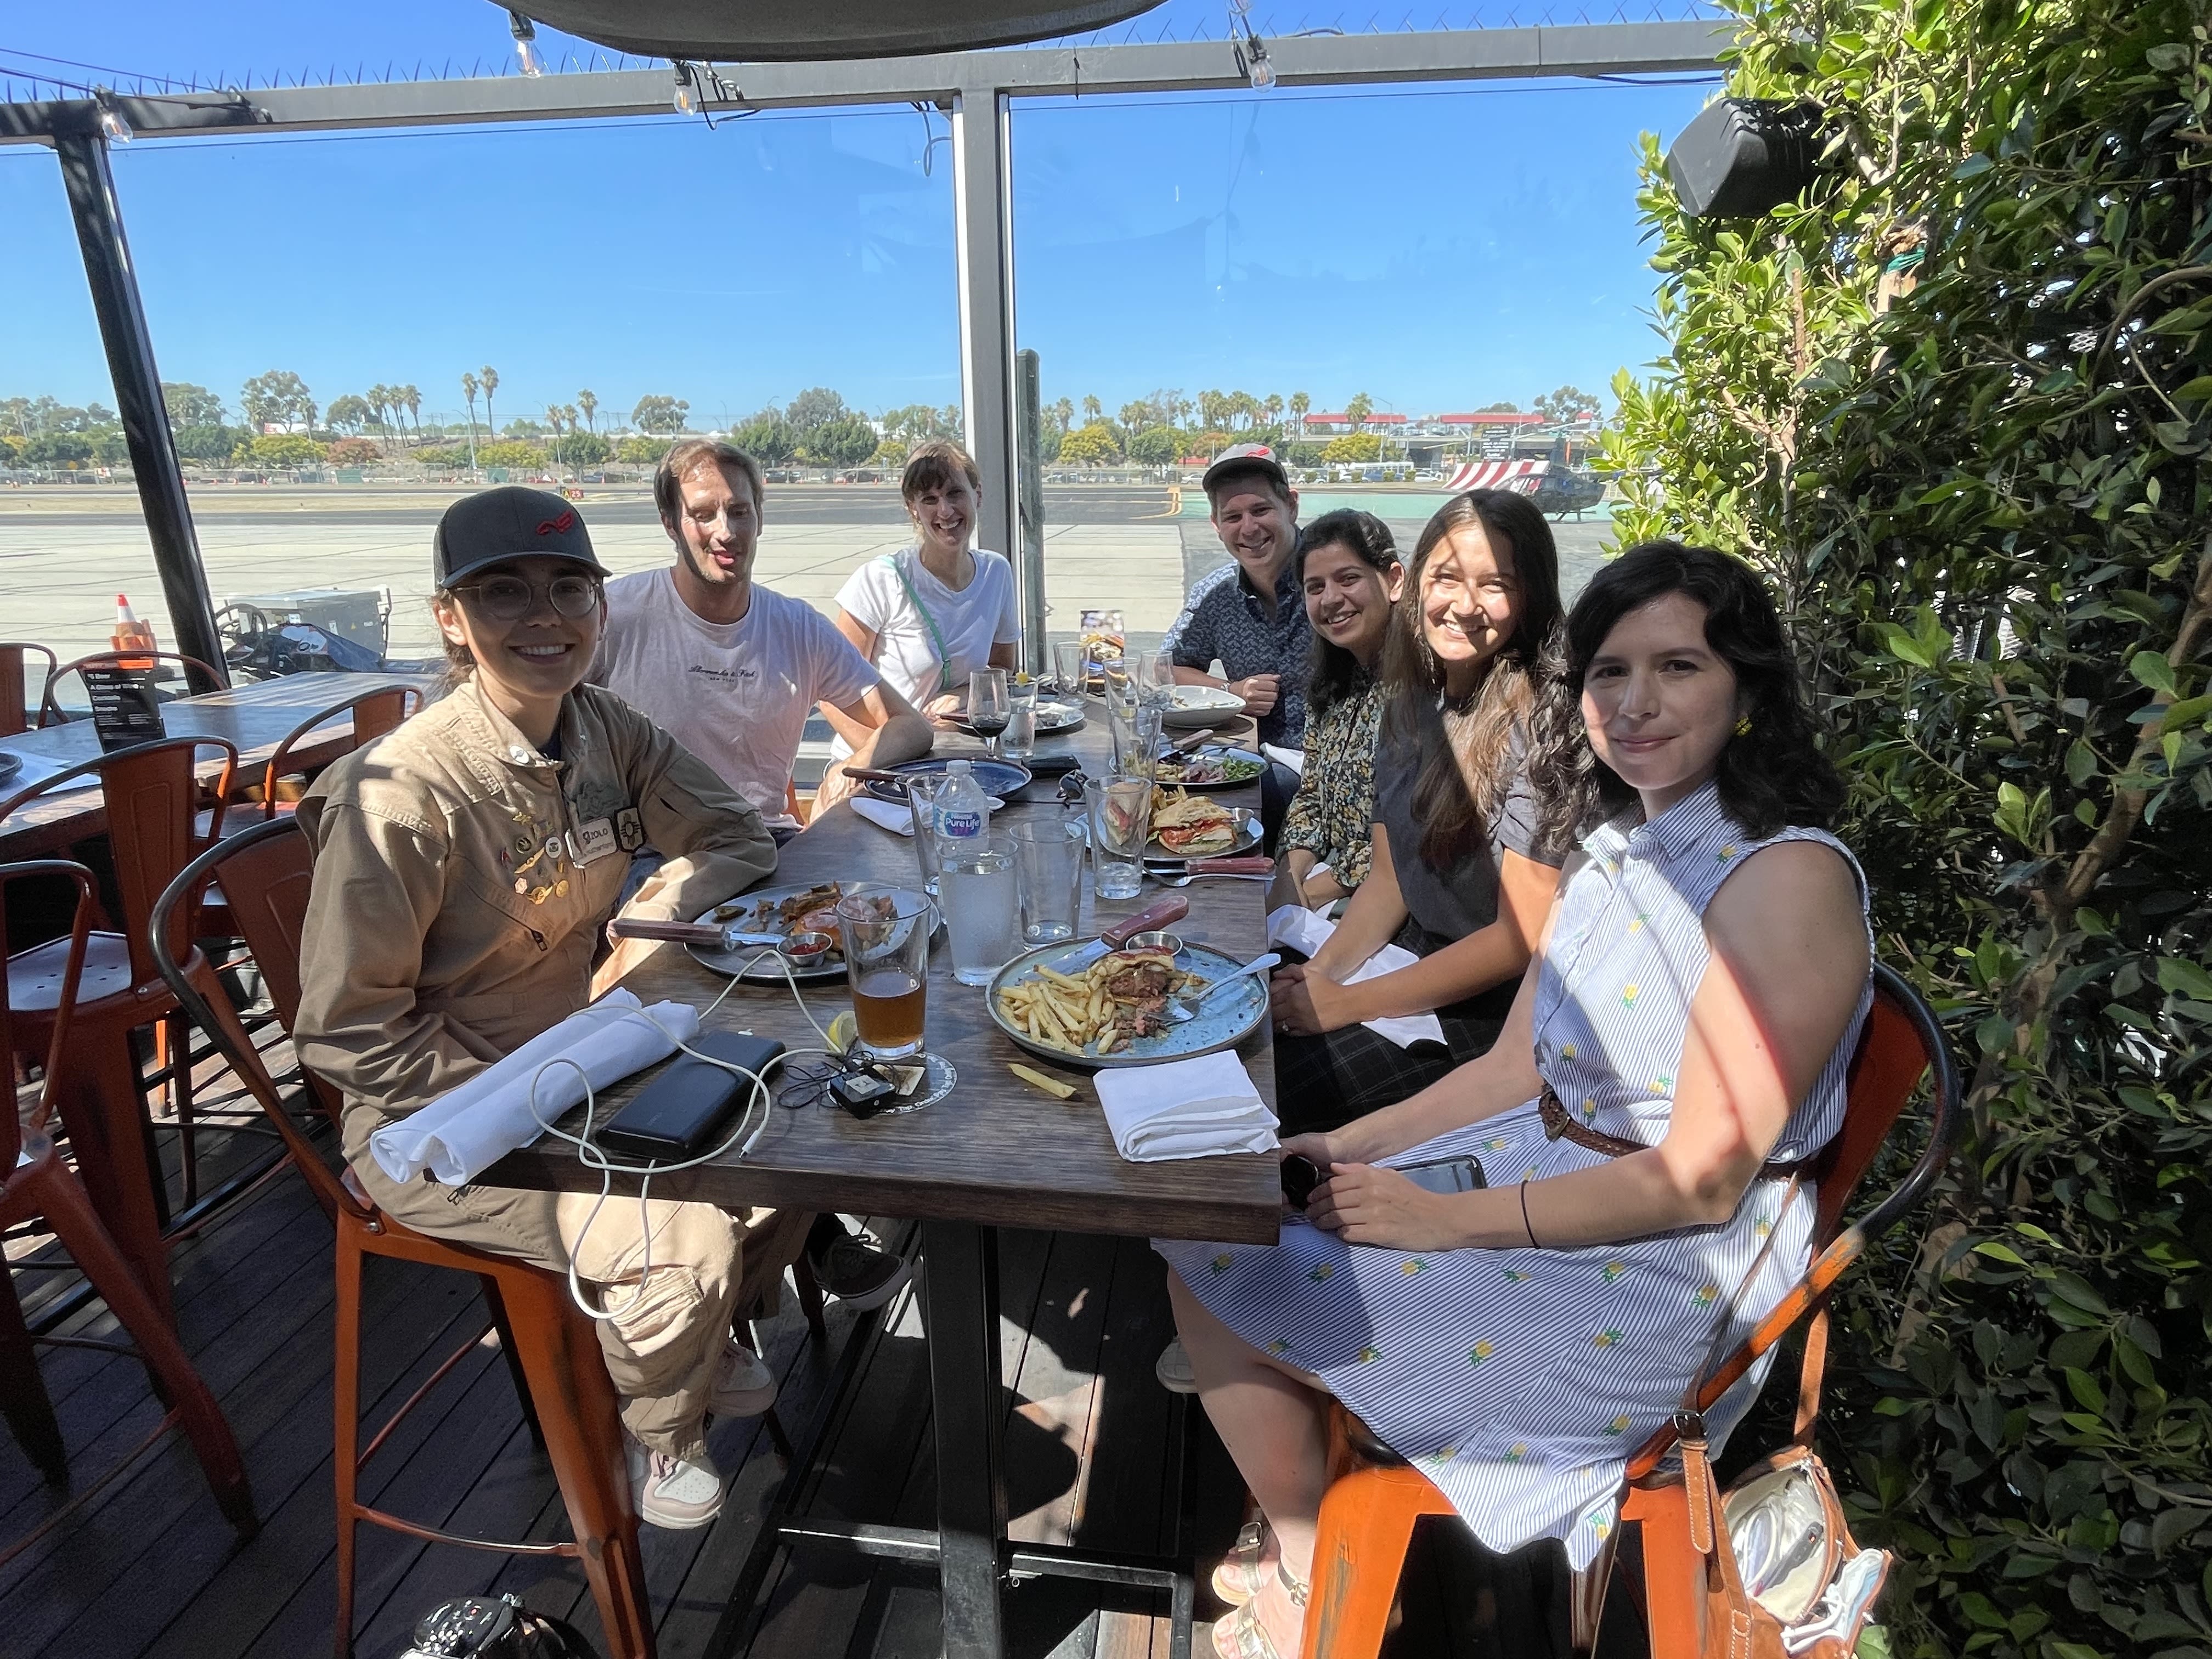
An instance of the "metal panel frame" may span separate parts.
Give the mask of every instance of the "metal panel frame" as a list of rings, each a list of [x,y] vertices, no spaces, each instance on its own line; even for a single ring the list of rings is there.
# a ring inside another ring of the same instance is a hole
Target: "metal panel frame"
[[[963,394],[969,446],[987,483],[976,526],[980,544],[1014,556],[1024,616],[1042,615],[1042,561],[1021,545],[1015,415],[1011,112],[1015,98],[1235,89],[1246,84],[1229,41],[982,51],[842,62],[721,65],[698,78],[711,112],[926,102],[950,110],[952,121]],[[246,129],[279,132],[657,116],[670,110],[672,74],[623,71],[115,97],[112,101],[142,140]],[[1671,21],[1280,38],[1267,44],[1280,85],[1293,87],[1615,76],[1711,70],[1734,36],[1728,23]],[[120,409],[161,411],[159,385],[111,181],[100,191],[72,186],[71,201]],[[126,420],[133,464],[180,645],[212,660],[215,629],[180,471],[164,420]],[[0,104],[0,143],[49,143],[85,178],[108,175],[94,100]],[[1043,641],[1027,642],[1030,665],[1042,661]]]

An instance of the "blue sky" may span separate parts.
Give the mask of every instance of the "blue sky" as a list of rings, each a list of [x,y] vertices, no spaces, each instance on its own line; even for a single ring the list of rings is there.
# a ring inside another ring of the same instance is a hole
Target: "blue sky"
[[[421,386],[426,418],[460,410],[459,374],[496,365],[501,422],[592,387],[608,413],[653,392],[687,398],[696,424],[718,424],[823,383],[867,410],[958,399],[951,185],[942,118],[900,111],[769,112],[708,130],[684,118],[412,133],[132,143],[114,166],[162,374],[234,396],[244,378],[272,367],[297,370],[322,402],[380,380]],[[1310,392],[1321,410],[1364,390],[1383,408],[1415,415],[1532,396],[1567,381],[1593,391],[1650,355],[1649,273],[1633,212],[1637,133],[1679,131],[1711,88],[1558,82],[1023,102],[1014,125],[1018,336],[1042,355],[1045,398],[1100,396],[1109,409],[1158,387]],[[15,7],[0,27],[0,67],[41,68],[25,53],[216,82],[365,64],[368,78],[512,64],[503,13],[482,0],[394,0],[372,9],[229,0],[218,6],[112,0],[95,9]],[[112,400],[52,155],[0,149],[0,216],[13,247],[0,276],[0,393]],[[1139,37],[1219,35],[1222,7],[1173,0],[1133,26]],[[1367,16],[1259,1],[1261,30],[1364,26]],[[541,32],[552,57],[592,50]],[[112,78],[62,64],[43,65],[68,79]],[[1449,21],[1504,21],[1460,5]]]

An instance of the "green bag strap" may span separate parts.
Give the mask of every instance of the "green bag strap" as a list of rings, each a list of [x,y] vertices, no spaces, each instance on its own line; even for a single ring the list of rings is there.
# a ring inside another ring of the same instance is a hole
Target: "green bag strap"
[[[949,651],[936,620],[921,600],[915,586],[896,555],[884,555],[881,561],[891,568],[907,598],[921,618],[939,658],[939,694],[948,693],[954,690]]]

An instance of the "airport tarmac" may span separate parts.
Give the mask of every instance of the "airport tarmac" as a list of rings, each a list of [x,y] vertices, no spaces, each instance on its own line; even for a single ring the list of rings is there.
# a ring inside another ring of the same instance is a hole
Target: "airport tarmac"
[[[318,587],[392,590],[387,653],[397,659],[435,656],[439,644],[428,611],[429,532],[453,489],[228,486],[195,489],[193,511],[210,588],[216,599]],[[45,642],[65,658],[106,647],[117,591],[126,591],[166,646],[175,643],[134,491],[80,486],[0,490],[0,586],[9,614],[0,635]],[[1051,632],[1073,632],[1084,609],[1119,609],[1133,644],[1153,644],[1177,615],[1187,585],[1225,559],[1205,520],[1171,516],[1165,487],[1066,486],[1046,490],[1046,584]],[[756,574],[766,585],[829,611],[846,577],[865,562],[908,545],[906,520],[893,486],[770,485]],[[644,489],[586,486],[581,507],[602,559],[617,573],[654,568],[672,556]],[[1611,525],[1596,520],[1555,524],[1568,598],[1600,562]],[[1372,505],[1409,553],[1421,523],[1393,520],[1391,491],[1377,489]]]

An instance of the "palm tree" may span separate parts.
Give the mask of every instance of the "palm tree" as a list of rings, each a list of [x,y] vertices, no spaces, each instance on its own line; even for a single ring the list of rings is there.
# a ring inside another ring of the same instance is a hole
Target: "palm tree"
[[[1285,406],[1284,398],[1279,394],[1270,393],[1262,406],[1267,421],[1271,426],[1278,424]]]
[[[1310,408],[1311,399],[1308,393],[1301,391],[1293,393],[1288,401],[1288,408],[1293,417],[1298,434],[1302,438],[1304,434],[1303,422]]]
[[[475,374],[465,372],[460,380],[469,411],[469,446],[471,467],[472,473],[476,468],[476,451],[474,405],[480,386]]]
[[[595,393],[588,389],[580,390],[577,398],[577,405],[581,410],[583,418],[588,430],[595,433],[594,417],[598,402]]]
[[[500,380],[497,371],[490,366],[485,366],[480,370],[482,388],[486,404],[486,424],[489,434],[496,437],[496,429],[493,416],[493,398]]]
[[[422,398],[418,388],[410,382],[395,390],[395,401],[404,404],[415,429],[416,441],[419,444],[421,435],[419,416]]]

